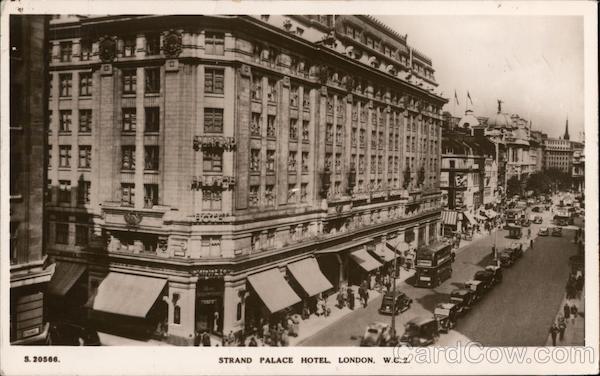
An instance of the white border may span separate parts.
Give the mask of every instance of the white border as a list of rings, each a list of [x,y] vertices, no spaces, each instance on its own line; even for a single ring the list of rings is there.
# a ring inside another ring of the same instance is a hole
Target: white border
[[[564,364],[451,364],[408,364],[386,365],[381,361],[382,356],[391,356],[391,348],[308,348],[304,347],[284,348],[248,348],[142,347],[69,348],[47,347],[9,347],[8,325],[1,325],[0,340],[0,373],[12,375],[31,375],[78,374],[82,375],[129,374],[133,375],[182,374],[330,374],[334,373],[351,374],[506,374],[510,373],[529,374],[576,374],[583,373],[594,374],[598,372],[599,341],[598,324],[598,200],[598,119],[597,4],[590,1],[563,2],[559,1],[513,2],[459,2],[441,1],[415,2],[383,1],[202,1],[62,1],[16,0],[2,2],[0,27],[1,41],[1,96],[2,104],[0,145],[2,166],[0,183],[1,197],[1,250],[7,250],[8,244],[9,221],[8,178],[8,112],[9,74],[7,42],[9,13],[19,14],[18,7],[23,13],[70,14],[131,14],[154,13],[182,14],[325,14],[480,15],[579,15],[584,17],[584,28],[586,172],[586,344],[595,350],[595,364],[580,365]],[[8,323],[9,257],[6,251],[0,253],[1,306],[0,323]],[[339,365],[334,360],[339,356],[361,356],[372,355],[377,363],[369,366]],[[257,364],[259,356],[294,356],[296,364],[277,366]],[[218,356],[253,356],[254,364],[230,366],[218,364]],[[59,355],[60,363],[23,364],[24,355]],[[328,356],[332,364],[307,367],[299,363],[299,356]],[[529,355],[537,348],[528,348]]]

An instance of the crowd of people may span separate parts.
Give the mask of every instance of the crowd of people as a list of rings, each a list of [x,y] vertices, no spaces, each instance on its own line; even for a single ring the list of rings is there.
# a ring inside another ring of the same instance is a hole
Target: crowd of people
[[[579,312],[578,306],[575,301],[581,298],[584,285],[584,278],[582,273],[579,271],[576,273],[570,273],[566,286],[566,300],[562,312],[558,315],[556,319],[552,324],[549,330],[552,340],[552,345],[556,347],[557,340],[557,336],[559,341],[563,341],[568,326],[569,320],[572,326],[575,325]]]

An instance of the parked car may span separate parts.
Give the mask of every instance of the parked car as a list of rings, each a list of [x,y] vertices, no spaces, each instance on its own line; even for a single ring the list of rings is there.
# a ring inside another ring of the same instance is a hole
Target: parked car
[[[487,291],[493,287],[494,283],[494,276],[493,272],[485,270],[480,270],[475,273],[473,277],[473,280],[477,281],[481,281],[483,286],[483,291]]]
[[[562,235],[562,227],[557,227],[559,226],[552,228],[552,234],[550,235],[557,237],[561,237]]]
[[[538,224],[542,224],[543,222],[543,217],[540,215],[536,215],[533,220],[533,223]]]
[[[360,346],[367,347],[383,346],[387,346],[392,340],[393,334],[392,336],[391,326],[388,324],[380,322],[376,322],[368,325],[362,338],[360,342]]]
[[[529,219],[522,219],[520,223],[521,226],[525,227],[529,227],[531,224],[531,223]]]
[[[447,332],[455,327],[457,321],[458,313],[458,308],[457,304],[451,303],[439,303],[434,310],[434,316],[438,323],[438,328],[440,332]]]
[[[542,207],[538,206],[534,206],[531,210],[533,212],[538,213],[543,211]]]
[[[503,274],[502,269],[500,266],[494,265],[489,265],[485,267],[485,270],[490,272],[493,273],[493,283],[496,284],[501,283],[503,279]]]
[[[516,260],[516,258],[511,254],[513,253],[506,250],[500,252],[498,257],[500,261],[501,266],[504,267],[509,267],[513,265]]]
[[[406,294],[400,291],[396,291],[394,297],[394,292],[389,291],[385,294],[382,301],[381,305],[379,309],[379,313],[386,314],[392,314],[392,310],[394,306],[394,300],[395,302],[395,310],[394,315],[405,311],[409,309],[412,301]]]
[[[473,301],[473,291],[470,289],[462,288],[460,289],[456,289],[451,292],[450,297],[450,303],[453,303],[457,305],[457,310],[459,314],[463,314],[469,311],[472,305]]]
[[[434,344],[439,337],[438,321],[433,317],[419,316],[412,319],[405,324],[405,331],[400,338],[399,343],[401,345],[406,345],[414,347],[421,346],[426,346]]]
[[[474,280],[470,280],[465,282],[464,286],[466,287],[464,288],[470,289],[473,293],[473,302],[478,302],[482,298],[486,291],[483,282]]]
[[[538,236],[549,236],[549,231],[547,227],[540,227],[538,232]]]
[[[517,258],[519,258],[523,256],[523,243],[519,242],[512,242],[510,246],[510,250],[511,248],[516,254]]]
[[[55,322],[50,324],[49,335],[49,344],[57,346],[100,346],[101,344],[97,331],[92,328],[88,328],[75,323],[67,322]]]

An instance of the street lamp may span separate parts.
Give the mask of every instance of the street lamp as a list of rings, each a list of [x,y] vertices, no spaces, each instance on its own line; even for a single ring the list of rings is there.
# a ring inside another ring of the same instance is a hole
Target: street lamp
[[[398,256],[396,255],[394,262],[393,284],[392,289],[392,307],[391,330],[392,334],[395,338],[396,334],[396,282],[398,271],[399,273],[398,266]],[[399,244],[402,240],[398,234],[399,238],[396,243],[394,247],[397,252]]]

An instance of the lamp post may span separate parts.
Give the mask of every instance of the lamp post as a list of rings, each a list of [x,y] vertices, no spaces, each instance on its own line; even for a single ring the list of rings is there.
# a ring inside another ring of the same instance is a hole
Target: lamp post
[[[393,301],[392,304],[392,309],[391,328],[392,336],[396,337],[396,281],[398,269],[398,255],[395,256],[394,263],[393,281],[392,292]],[[401,239],[398,239],[394,247],[397,252],[398,246],[400,245]]]

